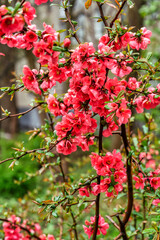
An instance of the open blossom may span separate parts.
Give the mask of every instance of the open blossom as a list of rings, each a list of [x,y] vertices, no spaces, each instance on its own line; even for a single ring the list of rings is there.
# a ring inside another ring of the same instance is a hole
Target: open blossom
[[[131,110],[127,108],[127,101],[123,99],[121,103],[119,108],[118,108],[116,112],[116,116],[118,117],[118,123],[119,125],[126,124],[131,116]]]
[[[87,219],[85,222],[85,223],[88,227],[87,228],[84,224],[83,226],[85,233],[86,233],[86,235],[87,233],[89,240],[92,235],[94,231],[95,219],[95,217],[91,217],[90,220],[91,220],[90,223]],[[108,223],[106,223],[103,217],[102,218],[100,214],[99,217],[98,224],[98,228],[97,235],[100,235],[101,232],[104,236],[105,234],[106,236],[107,230],[109,227]]]
[[[152,177],[150,180],[151,187],[155,188],[153,189],[158,189],[160,186],[160,177]]]
[[[48,0],[35,0],[35,4],[40,5],[44,3],[48,2]],[[52,2],[54,0],[49,0]]]
[[[79,189],[79,195],[89,197],[90,195],[90,193],[96,196],[97,195],[101,192],[100,185],[96,183],[91,183],[91,185],[86,186]]]
[[[2,17],[1,24],[1,29],[3,33],[7,34],[11,34],[22,30],[25,22],[24,23],[24,19],[21,15],[17,15],[13,17],[9,15],[6,15],[3,19]]]
[[[138,34],[133,36],[131,39],[131,41],[129,43],[130,47],[137,50],[141,49],[144,50],[146,49],[148,44],[150,44],[150,38],[152,34],[153,33],[149,30],[148,30],[144,27],[142,28],[141,28]]]
[[[24,78],[23,76],[22,80],[26,88],[32,91],[33,91],[38,94],[41,95],[41,90],[39,88],[38,82],[36,76],[36,74],[38,74],[37,70],[32,70],[27,66],[25,65],[23,68]]]
[[[31,22],[35,17],[36,16],[35,13],[36,12],[34,7],[32,7],[30,2],[26,1],[25,3],[24,1],[23,8],[22,9],[24,18],[26,23],[29,25],[31,24]]]
[[[66,108],[64,104],[57,100],[54,96],[50,94],[47,100],[48,107],[51,113],[55,116],[66,114],[65,113]]]
[[[3,223],[3,227],[5,238],[3,239],[8,240],[27,240],[31,239],[32,234],[36,234],[39,239],[44,240],[55,240],[54,236],[49,234],[47,235],[43,234],[40,226],[38,223],[34,223],[28,224],[28,220],[24,220],[21,224],[21,220],[20,218],[15,216],[16,215],[12,215],[12,216],[8,218],[8,223],[7,221]],[[24,231],[24,229],[29,229],[27,230],[31,233],[29,234],[28,232]]]
[[[135,176],[132,178],[136,181],[135,188],[137,189],[142,188],[140,189],[144,189],[145,179],[144,177],[143,179],[143,174],[141,173],[138,174],[139,177]]]

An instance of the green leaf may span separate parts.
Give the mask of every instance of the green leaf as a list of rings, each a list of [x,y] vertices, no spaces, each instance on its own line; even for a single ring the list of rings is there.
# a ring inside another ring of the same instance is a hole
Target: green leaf
[[[138,141],[136,137],[133,137],[133,143],[136,149],[137,151],[138,149]]]
[[[47,152],[46,154],[47,156],[54,157],[55,155],[51,152]]]
[[[144,134],[147,134],[148,132],[148,127],[144,125],[142,126]]]
[[[133,8],[134,6],[134,2],[133,4],[132,0],[127,0],[127,5],[128,3],[129,8]]]
[[[148,52],[146,58],[148,60],[151,58],[152,54],[152,52]]]
[[[105,105],[105,108],[108,110],[110,110],[110,107],[107,105]]]
[[[157,231],[153,228],[149,228],[142,231],[143,234],[147,234],[156,232]]]
[[[53,211],[55,212],[52,212],[52,215],[56,218],[58,218],[58,216],[57,212]]]
[[[16,14],[21,5],[21,2],[17,2],[15,6],[15,8],[12,15],[13,16]]]
[[[120,193],[119,195],[118,193],[117,199],[121,199],[119,198],[126,196],[126,193]]]
[[[53,51],[63,52],[66,52],[68,50],[66,49],[58,46],[54,46],[52,47]]]
[[[114,189],[113,185],[112,187],[111,185],[108,189],[108,192],[112,192]]]

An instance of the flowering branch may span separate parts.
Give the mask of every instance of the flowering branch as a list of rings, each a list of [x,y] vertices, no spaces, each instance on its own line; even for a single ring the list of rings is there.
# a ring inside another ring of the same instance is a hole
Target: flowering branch
[[[4,222],[8,222],[9,223],[14,227],[19,227],[23,230],[27,232],[30,236],[31,238],[35,238],[39,240],[41,240],[41,238],[40,238],[32,232],[27,228],[17,223],[15,223],[9,220],[4,218],[0,218],[0,221]]]
[[[96,198],[96,211],[95,224],[94,229],[93,236],[92,240],[96,240],[98,228],[99,215],[100,201],[100,193],[99,193]],[[103,134],[102,136],[103,130],[103,124],[102,126],[103,117],[101,117],[100,120],[99,138],[99,154],[103,153],[102,152],[103,146],[102,147],[102,142]],[[97,175],[97,184],[100,184],[101,178],[101,176],[99,175]]]
[[[77,35],[75,27],[71,20],[69,12],[67,7],[65,7],[65,13],[67,20],[71,26],[73,30],[72,36],[75,38],[79,45],[81,43]]]

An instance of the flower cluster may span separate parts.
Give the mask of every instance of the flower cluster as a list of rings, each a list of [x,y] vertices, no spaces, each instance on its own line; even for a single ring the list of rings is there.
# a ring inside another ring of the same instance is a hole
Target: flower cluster
[[[107,230],[109,227],[108,223],[106,223],[103,217],[102,218],[100,214],[99,217],[98,224],[98,228],[97,235],[100,235],[101,232],[104,236],[105,234],[106,236]],[[88,227],[87,228],[84,224],[83,227],[85,232],[88,236],[89,239],[92,235],[94,231],[95,219],[95,217],[91,217],[90,220],[91,220],[90,223],[87,219],[85,222],[85,223]]]
[[[47,237],[44,233],[43,235],[40,225],[37,223],[28,224],[28,222],[29,221],[25,220],[21,223],[21,219],[20,218],[15,216],[16,215],[12,215],[11,217],[7,219],[8,220],[3,223],[3,228],[5,236],[4,240],[30,240],[34,234],[42,240],[55,240],[54,236],[49,234]]]
[[[91,192],[91,194],[96,195],[100,193],[101,192],[105,192],[106,196],[108,197],[117,195],[117,194],[123,190],[122,184],[127,181],[126,180],[126,171],[123,163],[121,154],[115,150],[114,149],[112,153],[108,152],[107,152],[105,156],[101,156],[95,153],[92,153],[92,155],[90,155],[92,165],[95,170],[96,170],[97,174],[104,177],[101,181],[99,185],[95,183],[93,183],[84,187],[79,189],[79,193],[81,196],[85,196],[89,197]]]

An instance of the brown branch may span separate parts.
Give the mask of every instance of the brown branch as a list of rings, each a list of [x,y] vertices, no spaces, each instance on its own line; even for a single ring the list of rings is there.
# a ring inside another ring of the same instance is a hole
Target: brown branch
[[[95,201],[96,207],[95,223],[94,229],[93,236],[92,240],[96,240],[97,233],[98,229],[98,222],[99,218],[100,206],[100,193],[99,193],[96,198],[96,203]],[[102,153],[103,145],[102,147],[102,142],[103,134],[102,136],[103,130],[103,124],[102,126],[103,117],[101,117],[100,120],[99,138],[99,154]],[[101,176],[99,175],[97,175],[97,182],[98,186],[100,184]]]
[[[25,152],[19,156],[5,159],[5,160],[0,161],[0,165],[1,164],[8,161],[14,160],[18,160],[24,156],[29,154],[34,153],[40,150],[42,151],[47,149],[44,147],[45,148],[41,148],[25,151],[26,152],[22,151]],[[62,138],[61,140],[57,141],[52,145],[50,147],[47,151],[48,152],[52,150],[57,144],[66,139],[67,138]]]
[[[117,224],[110,216],[106,215],[106,216],[111,223],[119,230],[120,230],[120,228]]]
[[[97,2],[97,3],[99,10],[101,18],[105,26],[108,27],[108,24],[104,15],[102,7],[104,5],[101,3]]]
[[[144,193],[143,194],[143,222],[142,231],[145,229],[146,223],[146,205]],[[144,238],[144,234],[142,233],[142,240],[146,239]]]
[[[74,33],[72,35],[76,40],[78,43],[78,44],[82,44],[81,43],[77,35],[75,27],[71,20],[70,15],[68,10],[69,9],[65,7],[65,13],[67,20],[71,26]]]
[[[0,221],[11,223],[11,226],[12,224],[14,228],[15,226],[19,227],[23,230],[27,232],[30,236],[32,239],[33,237],[39,240],[41,239],[36,235],[32,233],[29,229],[25,227],[20,225],[21,224],[13,223],[14,222],[7,220],[9,219],[0,218]]]
[[[21,8],[22,6],[25,2],[27,0],[22,0],[20,6]]]
[[[116,240],[117,240],[121,238],[122,236],[121,232],[116,238],[113,239]]]
[[[112,28],[114,23],[118,17],[122,10],[124,6],[127,1],[128,0],[124,0],[119,9],[113,20],[112,20],[110,24],[110,28]]]
[[[24,156],[28,154],[33,153],[39,150],[43,150],[42,151],[46,149],[47,148],[38,148],[40,149],[35,149],[26,151],[21,155],[16,157],[8,158],[4,160],[0,161],[0,165],[1,164],[8,161],[14,160],[18,160]]]
[[[127,157],[126,168],[127,174],[127,178],[128,194],[128,200],[127,209],[125,213],[125,215],[122,222],[123,222],[124,227],[128,221],[132,211],[133,203],[133,192],[132,175],[132,164],[131,157],[128,157],[129,153],[128,146],[129,148],[129,144],[127,138],[125,124],[122,124],[121,128],[122,134],[121,133],[123,141]]]
[[[22,116],[30,112],[38,107],[43,104],[45,103],[40,103],[31,108],[26,111],[20,113],[14,114],[9,114],[9,115],[5,117],[0,119],[0,123],[1,122],[9,118],[17,117]]]
[[[78,240],[78,236],[77,229],[76,230],[77,223],[73,213],[71,209],[70,211],[73,222],[73,228],[75,236],[75,239]]]
[[[128,238],[126,232],[125,226],[123,222],[121,220],[118,214],[117,217],[117,218],[119,222],[120,227],[121,235],[123,239],[124,240],[128,240]]]

